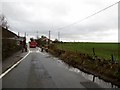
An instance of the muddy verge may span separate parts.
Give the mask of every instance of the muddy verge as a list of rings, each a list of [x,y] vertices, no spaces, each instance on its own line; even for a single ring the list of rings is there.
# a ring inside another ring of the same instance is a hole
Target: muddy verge
[[[62,60],[68,64],[76,68],[80,69],[80,70],[90,74],[92,74],[107,82],[111,82],[111,84],[115,85],[119,87],[120,87],[120,63],[111,61],[111,60],[100,59],[99,57],[95,56],[91,56],[87,54],[79,53],[70,52],[58,49],[55,45],[51,45],[49,49],[49,53],[50,53],[55,56],[60,58]]]
[[[15,53],[14,54],[7,58],[3,61],[2,62],[2,73],[3,73],[16,63],[26,55],[25,53],[25,55],[20,51],[19,51]],[[23,55],[22,56],[22,54],[23,54]]]

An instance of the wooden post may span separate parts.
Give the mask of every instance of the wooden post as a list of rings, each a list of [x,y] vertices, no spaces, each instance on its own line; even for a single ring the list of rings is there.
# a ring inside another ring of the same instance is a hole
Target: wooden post
[[[19,31],[18,34],[18,39],[20,35],[19,36]]]
[[[113,84],[111,82],[111,86],[113,89]]]
[[[93,47],[93,54],[95,57],[95,49]]]
[[[48,44],[48,48],[49,50],[50,43],[50,39],[51,33],[49,29],[49,35]]]
[[[95,80],[95,74],[93,77],[93,83]]]
[[[60,32],[58,32],[58,40],[60,43]]]
[[[114,58],[112,53],[111,56],[112,62],[114,62]]]

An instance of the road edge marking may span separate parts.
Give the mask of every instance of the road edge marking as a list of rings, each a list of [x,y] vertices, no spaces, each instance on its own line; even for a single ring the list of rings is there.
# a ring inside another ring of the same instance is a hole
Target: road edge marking
[[[30,50],[23,58],[13,65],[3,73],[0,75],[0,80],[2,78],[8,73],[15,67],[22,61],[30,54]]]

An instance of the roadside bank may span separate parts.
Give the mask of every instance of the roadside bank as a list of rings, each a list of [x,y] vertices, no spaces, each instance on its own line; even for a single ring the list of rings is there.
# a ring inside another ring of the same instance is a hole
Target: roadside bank
[[[57,57],[58,57],[66,63],[69,64],[69,65],[79,69],[84,72],[91,74],[92,74],[96,77],[98,77],[102,79],[107,82],[111,82],[112,85],[116,85],[116,86],[120,87],[120,63],[110,61],[110,60],[101,59],[97,57],[91,56],[87,54],[79,53],[68,52],[68,51],[58,49],[55,45],[51,45],[49,49],[49,53]]]

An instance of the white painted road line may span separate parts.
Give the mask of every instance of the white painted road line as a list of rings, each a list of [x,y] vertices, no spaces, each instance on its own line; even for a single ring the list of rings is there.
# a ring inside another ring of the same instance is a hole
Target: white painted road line
[[[28,54],[27,54],[20,60],[16,63],[3,73],[0,75],[0,80],[2,78],[14,68],[22,61],[31,53],[34,51],[31,51],[28,49]],[[43,55],[45,55],[45,54],[40,52],[39,50],[41,49],[39,47],[37,52],[36,50],[35,52],[39,53]]]
[[[28,55],[26,55],[20,60],[15,64],[3,73],[0,75],[0,79],[3,77],[14,68],[22,61],[30,54],[30,52],[28,49],[29,52],[26,54]]]

